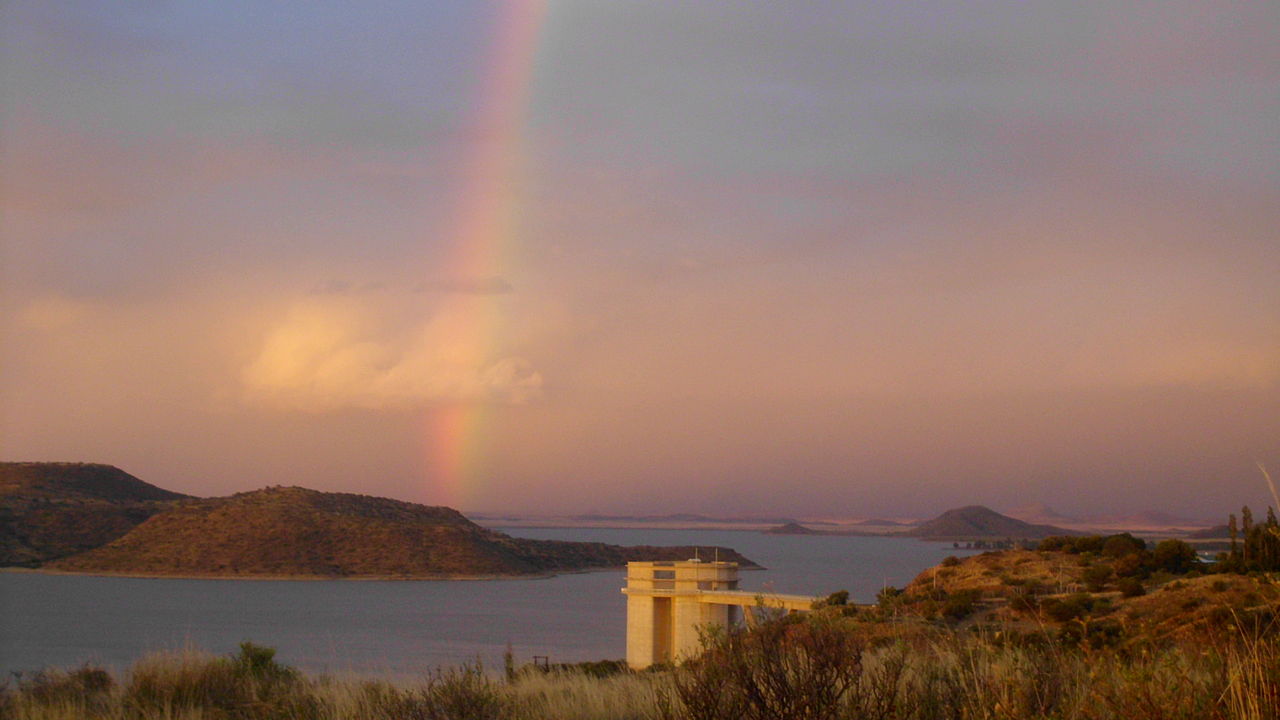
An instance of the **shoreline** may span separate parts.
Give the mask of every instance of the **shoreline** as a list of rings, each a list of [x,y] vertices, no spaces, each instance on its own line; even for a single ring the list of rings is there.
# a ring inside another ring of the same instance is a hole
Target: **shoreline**
[[[318,582],[331,581],[380,582],[420,582],[465,581],[471,582],[509,580],[543,580],[562,575],[624,570],[625,566],[598,567],[540,573],[449,575],[366,575],[334,576],[303,574],[270,574],[240,575],[197,573],[162,573],[71,570],[10,566],[0,568],[0,573],[153,579],[280,581]]]

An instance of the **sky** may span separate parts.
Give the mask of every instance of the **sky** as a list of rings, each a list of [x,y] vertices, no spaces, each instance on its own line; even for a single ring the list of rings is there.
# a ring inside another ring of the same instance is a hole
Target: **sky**
[[[923,516],[973,502],[1003,509],[1041,502],[1069,515],[1161,511],[1210,520],[1271,499],[1256,462],[1280,476],[1280,42],[1280,4],[1255,2],[675,3],[587,0],[333,3],[2,3],[0,15],[0,459],[110,462],[162,488],[212,496],[282,484],[379,495],[476,511],[528,513],[675,513],[822,517]]]

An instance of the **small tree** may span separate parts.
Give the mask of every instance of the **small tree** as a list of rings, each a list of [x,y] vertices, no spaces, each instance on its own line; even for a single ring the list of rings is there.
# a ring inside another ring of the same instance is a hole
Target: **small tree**
[[[1153,562],[1156,568],[1174,574],[1183,574],[1200,567],[1200,562],[1194,549],[1184,541],[1177,539],[1169,539],[1158,543],[1153,552]]]

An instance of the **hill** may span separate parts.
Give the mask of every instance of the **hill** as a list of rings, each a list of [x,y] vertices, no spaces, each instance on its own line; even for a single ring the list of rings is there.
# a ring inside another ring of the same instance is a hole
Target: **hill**
[[[770,528],[763,531],[766,534],[789,535],[806,535],[823,534],[823,533],[795,522],[789,522],[787,523]]]
[[[185,502],[153,516],[127,534],[101,547],[45,565],[56,570],[101,573],[243,577],[259,576],[435,578],[535,574],[619,566],[631,560],[686,559],[697,551],[690,547],[627,547],[604,544],[521,539],[483,528],[452,509],[353,494],[321,492],[298,487],[275,487],[226,497]],[[755,565],[728,548],[704,548],[702,554],[718,552],[720,557],[750,567]]]
[[[974,505],[951,510],[900,534],[913,537],[950,540],[980,538],[1005,538],[1028,539],[1041,538],[1053,535],[1070,535],[1079,533],[1049,525],[1035,525],[1003,515],[987,507]]]
[[[856,526],[879,527],[887,527],[904,526],[908,524],[892,520],[880,518],[872,518],[851,523]]]
[[[122,503],[178,500],[191,497],[149,484],[114,466],[94,463],[32,462],[0,462],[0,497],[21,497],[31,499],[46,499],[63,503],[95,501]]]
[[[1010,517],[1030,523],[1048,524],[1061,523],[1079,523],[1079,519],[1059,513],[1044,503],[1034,503],[1007,510],[1004,514]]]
[[[1187,537],[1193,539],[1217,539],[1228,538],[1230,535],[1230,530],[1228,524],[1222,524],[1189,533]]]
[[[190,497],[151,485],[113,466],[83,463],[0,462],[0,565],[36,566],[43,562],[100,546],[121,537],[143,521],[175,502]]]

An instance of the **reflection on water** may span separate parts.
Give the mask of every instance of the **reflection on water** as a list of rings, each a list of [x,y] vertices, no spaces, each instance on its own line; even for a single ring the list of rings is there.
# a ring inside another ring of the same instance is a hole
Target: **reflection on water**
[[[478,659],[494,667],[509,644],[519,663],[538,653],[560,663],[625,656],[623,579],[621,571],[613,570],[529,580],[455,581],[274,581],[151,579],[0,573],[0,672],[70,665],[91,661],[122,669],[148,651],[193,645],[217,653],[231,652],[242,639],[279,648],[280,660],[316,672],[374,672],[410,676],[438,666]],[[743,575],[742,589],[817,595],[847,588],[859,602],[869,602],[883,584],[901,585],[954,550],[948,545],[901,539],[810,536],[774,536],[746,531],[596,529],[512,529],[509,534],[535,538],[595,541],[633,545],[720,545],[733,547],[769,569]]]

